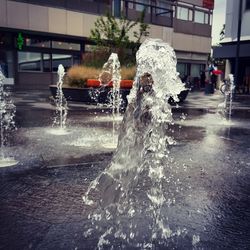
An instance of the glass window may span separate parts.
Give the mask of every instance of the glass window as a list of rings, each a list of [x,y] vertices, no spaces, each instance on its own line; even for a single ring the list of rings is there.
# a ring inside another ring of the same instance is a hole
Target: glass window
[[[188,8],[180,7],[178,5],[177,10],[177,18],[183,20],[188,20]]]
[[[187,64],[185,63],[177,63],[177,72],[179,72],[179,75],[182,80],[188,73],[187,70]]]
[[[75,50],[80,51],[80,44],[76,43],[72,43],[57,41],[52,41],[52,48],[61,49],[71,50]]]
[[[51,65],[50,54],[43,54],[43,72],[51,72]]]
[[[75,64],[79,65],[81,60],[80,61],[80,56],[76,55],[73,55],[73,65],[77,65]]]
[[[97,48],[97,46],[96,45],[92,45],[86,44],[85,47],[85,52],[92,52],[96,50]]]
[[[1,48],[12,47],[12,39],[11,35],[4,32],[0,32],[0,50]]]
[[[41,57],[41,53],[29,52],[18,52],[18,70],[21,71],[41,71],[41,61],[42,63]]]
[[[194,20],[196,23],[202,23],[203,25],[204,21],[204,17],[205,13],[201,11],[195,11],[195,15]]]
[[[191,77],[199,77],[200,75],[201,65],[199,64],[192,64],[191,67],[191,75],[190,73]]]
[[[160,8],[156,8],[156,14],[161,15],[159,16],[164,16],[171,17],[171,12],[170,12],[172,9],[172,8],[169,3],[163,2],[164,1],[161,1],[157,2],[157,7],[158,7]],[[161,9],[162,8],[164,9]],[[168,11],[169,10],[169,13]]]
[[[189,9],[189,15],[188,19],[189,21],[193,21],[193,10]]]
[[[25,39],[26,45],[26,46],[35,47],[39,47],[50,48],[50,40],[41,39],[33,38],[27,38]]]
[[[139,3],[135,5],[136,10],[139,11],[144,11],[145,8],[147,8],[147,6],[145,6],[145,4],[148,5],[149,4],[149,0],[138,0],[135,2]],[[150,9],[148,8],[149,10],[147,11],[150,11]],[[139,4],[140,3],[142,4]]]
[[[246,10],[250,10],[250,0],[246,0],[245,10],[246,8]]]
[[[209,14],[207,13],[205,13],[205,24],[209,24],[209,19],[208,21]]]
[[[52,54],[52,68],[53,72],[57,72],[58,68],[58,67],[61,63],[64,67],[65,69],[66,70],[73,65],[72,55],[60,54]]]

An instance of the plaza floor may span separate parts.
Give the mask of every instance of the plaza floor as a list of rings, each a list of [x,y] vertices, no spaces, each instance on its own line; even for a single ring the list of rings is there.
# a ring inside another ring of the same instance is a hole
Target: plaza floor
[[[48,93],[32,92],[18,92],[13,95],[16,106],[16,120],[17,130],[13,132],[9,142],[10,146],[5,152],[20,162],[15,166],[6,168],[0,168],[0,219],[1,223],[0,232],[0,249],[95,249],[99,236],[88,238],[83,236],[88,227],[87,216],[91,208],[83,204],[82,197],[86,191],[89,184],[109,163],[115,149],[106,145],[105,140],[112,137],[112,117],[108,108],[78,103],[69,102],[69,111],[67,124],[69,134],[57,136],[50,133],[55,109]],[[176,205],[169,213],[169,221],[170,227],[186,228],[187,234],[171,241],[166,249],[250,249],[250,161],[249,157],[250,149],[250,96],[238,96],[233,103],[231,122],[226,122],[216,113],[218,105],[223,101],[223,96],[218,92],[212,95],[205,95],[201,92],[191,92],[183,104],[173,108],[175,123],[172,127],[176,144],[170,147],[170,155],[174,158],[175,170],[174,174],[180,181],[180,191],[176,196]],[[199,243],[192,242],[192,235],[199,235]],[[118,132],[120,118],[114,126]]]

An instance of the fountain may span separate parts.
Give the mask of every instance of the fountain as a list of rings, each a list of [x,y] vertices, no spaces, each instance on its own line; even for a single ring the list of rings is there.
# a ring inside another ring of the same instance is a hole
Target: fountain
[[[68,110],[67,101],[65,97],[64,96],[62,88],[64,75],[65,75],[65,71],[63,66],[61,63],[58,67],[58,71],[57,72],[58,74],[57,91],[55,99],[56,111],[56,115],[53,123],[53,127],[56,127],[56,129],[51,129],[50,128],[49,133],[57,135],[65,135],[69,133],[66,129],[66,122]]]
[[[90,95],[93,100],[98,103],[103,94],[107,100],[101,100],[108,103],[104,104],[112,109],[112,142],[106,142],[104,147],[109,148],[116,148],[117,142],[115,132],[116,121],[120,121],[120,108],[123,101],[120,94],[120,85],[121,77],[120,68],[120,64],[117,53],[112,53],[108,59],[108,60],[103,66],[102,72],[99,76],[99,80],[101,85],[101,87],[90,91]],[[107,93],[107,87],[110,87],[112,84],[112,88]]]
[[[231,123],[232,109],[233,95],[235,87],[234,82],[234,78],[232,74],[229,74],[227,79],[220,89],[222,93],[223,93],[225,97],[223,102],[218,105],[218,112],[224,120],[226,120],[230,123]]]
[[[8,92],[4,90],[4,80],[5,78],[0,67],[0,167],[6,167],[15,165],[18,163],[14,158],[5,156],[5,146],[7,142],[7,138],[9,134],[10,131],[15,128],[14,115],[15,117],[15,106],[12,101]]]
[[[117,149],[110,164],[90,185],[83,198],[85,205],[91,206],[93,212],[89,214],[91,224],[85,232],[85,237],[90,237],[97,234],[101,235],[96,246],[100,249],[107,247],[115,249],[119,241],[119,247],[134,247],[146,249],[151,249],[158,246],[167,246],[170,239],[185,233],[186,228],[169,228],[167,211],[175,202],[175,193],[179,181],[172,172],[173,166],[173,160],[169,153],[170,145],[176,144],[174,140],[168,133],[168,127],[173,124],[172,113],[168,100],[171,96],[177,103],[179,93],[185,89],[176,71],[176,57],[174,51],[168,44],[156,39],[147,39],[141,46],[136,55],[137,67],[135,82],[128,99],[128,106],[121,126]],[[166,188],[171,182],[176,188],[166,197]],[[195,243],[200,236],[195,236]]]

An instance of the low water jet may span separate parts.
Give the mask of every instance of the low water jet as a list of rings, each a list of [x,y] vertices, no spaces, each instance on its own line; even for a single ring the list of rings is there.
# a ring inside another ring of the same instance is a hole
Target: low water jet
[[[4,90],[4,82],[5,78],[0,67],[0,167],[7,167],[15,165],[18,163],[14,158],[5,155],[4,150],[5,152],[7,141],[7,137],[8,137],[11,130],[15,129],[15,124],[14,120],[15,114],[16,109],[14,104],[10,97],[9,93],[8,92]]]
[[[104,63],[102,71],[99,76],[99,80],[101,85],[99,88],[91,90],[90,95],[98,104],[100,96],[104,93],[106,94],[107,90],[107,89],[111,88],[110,89],[107,94],[107,102],[108,103],[104,104],[112,109],[112,142],[106,142],[103,146],[107,148],[116,148],[117,144],[117,142],[115,134],[116,121],[120,119],[121,115],[120,112],[120,108],[122,104],[123,100],[122,100],[120,92],[121,70],[120,62],[119,61],[118,56],[116,53],[112,53],[105,64]]]
[[[56,113],[53,124],[53,128],[51,128],[48,132],[54,135],[65,135],[69,133],[70,132],[66,130],[66,121],[67,117],[68,109],[67,101],[63,93],[62,87],[63,83],[63,79],[65,74],[65,70],[62,64],[61,63],[58,67],[58,72],[57,70],[58,78],[57,87],[57,91],[55,99]]]

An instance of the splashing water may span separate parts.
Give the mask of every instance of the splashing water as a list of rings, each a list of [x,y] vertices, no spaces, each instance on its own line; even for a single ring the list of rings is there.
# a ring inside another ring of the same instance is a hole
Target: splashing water
[[[231,121],[232,111],[232,109],[233,95],[235,87],[234,82],[234,76],[231,74],[229,74],[230,89],[230,93],[229,108],[229,121]]]
[[[11,130],[15,129],[15,124],[14,119],[16,110],[15,106],[12,101],[8,92],[4,90],[4,82],[5,78],[0,68],[0,167],[4,167],[16,165],[19,162],[15,161],[12,157],[5,157],[4,152],[5,146],[7,142],[7,138]]]
[[[221,91],[224,95],[225,97],[224,102],[220,103],[218,106],[218,112],[223,119],[229,121],[227,122],[231,123],[232,109],[233,95],[235,87],[234,82],[234,76],[231,74],[228,75],[228,80],[226,80],[224,85],[222,86]]]
[[[113,147],[113,145],[117,145],[117,143],[115,139],[115,122],[117,118],[115,118],[119,116],[119,111],[121,103],[120,91],[121,71],[120,64],[117,53],[112,53],[109,58],[107,62],[105,63],[103,67],[103,71],[111,75],[112,86],[112,90],[108,94],[108,100],[111,105],[112,109],[112,118],[113,116],[112,125],[112,144],[108,145],[107,143],[106,147]],[[100,75],[100,81],[102,81],[102,75]]]
[[[134,84],[128,99],[129,103],[121,126],[117,149],[110,164],[91,184],[83,197],[85,205],[93,206],[94,210],[88,217],[91,221],[91,227],[87,231],[86,236],[101,234],[97,247],[101,249],[106,246],[115,247],[116,240],[121,245],[151,249],[156,244],[167,244],[167,239],[181,234],[182,230],[174,231],[167,223],[167,218],[163,213],[164,207],[168,207],[175,203],[174,195],[165,198],[164,184],[170,180],[166,173],[172,168],[172,159],[169,155],[169,145],[174,144],[174,140],[166,133],[169,125],[173,123],[171,108],[167,101],[171,97],[178,102],[178,94],[185,89],[176,71],[176,57],[172,47],[160,40],[147,39],[140,47],[136,55],[137,65],[137,72]]]
[[[103,66],[102,72],[99,76],[99,80],[101,84],[101,87],[96,89],[91,90],[90,93],[91,98],[98,103],[99,99],[102,94],[106,95],[107,100],[107,104],[106,105],[112,109],[112,114],[113,120],[112,122],[113,126],[113,130],[112,143],[106,144],[107,147],[111,148],[115,148],[117,144],[116,140],[115,139],[115,129],[116,121],[120,114],[119,113],[123,101],[120,94],[121,69],[120,64],[117,53],[112,53],[108,59],[108,60]],[[112,88],[109,87],[112,86]]]
[[[103,66],[102,71],[99,76],[99,81],[101,85],[101,87],[96,89],[92,89],[89,93],[91,97],[97,104],[100,100],[99,99],[102,93],[105,93],[107,100],[107,105],[112,108],[112,113],[119,113],[119,111],[121,103],[120,91],[121,71],[120,63],[118,57],[117,53],[112,53],[105,64]],[[112,87],[109,92],[109,87]]]
[[[65,99],[62,88],[63,82],[63,78],[65,74],[65,72],[64,68],[62,64],[61,63],[58,67],[58,72],[57,70],[58,75],[57,90],[55,101],[56,109],[56,116],[54,120],[53,127],[55,126],[59,127],[59,131],[58,128],[54,131],[55,130],[50,130],[50,132],[59,135],[67,134],[68,133],[66,130],[66,122],[68,109],[66,97]]]

